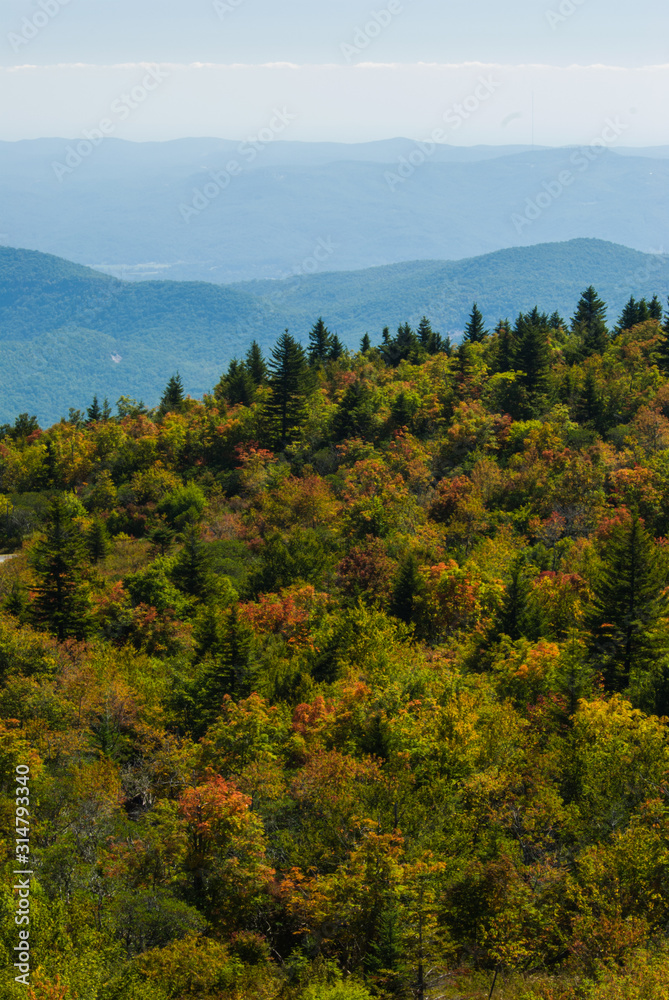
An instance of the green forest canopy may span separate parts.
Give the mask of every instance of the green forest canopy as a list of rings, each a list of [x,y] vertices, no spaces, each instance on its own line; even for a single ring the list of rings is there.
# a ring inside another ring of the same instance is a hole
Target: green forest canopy
[[[347,352],[323,322],[314,323],[306,350],[286,332],[267,357],[253,344],[202,401],[187,398],[181,374],[173,374],[156,409],[124,396],[113,414],[105,399],[45,430],[26,413],[1,430],[0,532],[5,549],[17,555],[0,569],[0,734],[4,830],[14,823],[16,766],[31,768],[31,1000],[183,1000],[189,998],[344,1000],[491,996],[529,1000],[661,1000],[668,980],[669,654],[669,326],[658,299],[630,302],[612,330],[597,292],[589,287],[569,321],[536,309],[488,329],[473,308],[465,341],[455,348],[425,320]],[[14,838],[3,839],[2,997],[27,995],[13,980]]]

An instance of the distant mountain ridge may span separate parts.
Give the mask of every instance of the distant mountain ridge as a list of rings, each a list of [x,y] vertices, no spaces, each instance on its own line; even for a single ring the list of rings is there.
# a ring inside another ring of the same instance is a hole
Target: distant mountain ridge
[[[241,154],[242,144],[227,140],[197,138],[161,143],[136,143],[110,138],[59,181],[53,163],[63,162],[73,139],[48,139],[0,144],[0,242],[58,255],[127,279],[163,278],[227,283],[307,273],[321,240],[333,251],[315,265],[318,272],[354,270],[416,260],[459,260],[507,248],[593,237],[650,252],[662,252],[669,228],[669,149],[600,148],[589,160],[576,148],[422,146],[407,138],[357,144],[274,141],[260,148],[253,160]],[[238,161],[239,171],[226,183],[224,171],[232,159]],[[543,207],[519,226],[518,222],[539,199]],[[562,186],[558,179],[568,170],[574,181]]]
[[[253,338],[267,351],[286,327],[305,343],[309,329],[320,314],[348,347],[356,348],[365,331],[378,343],[383,326],[417,321],[426,314],[437,330],[458,337],[476,300],[488,325],[537,305],[569,318],[584,287],[593,283],[608,306],[611,326],[628,298],[669,293],[669,257],[648,255],[603,241],[587,239],[506,250],[458,261],[416,261],[351,272],[335,272],[295,277],[282,281],[256,281],[224,286],[200,282],[146,281],[128,283],[52,255],[0,246],[0,341],[4,358],[0,371],[0,419],[7,420],[28,409],[43,421],[55,421],[72,406],[83,406],[96,394],[113,402],[121,395],[130,395],[154,406],[169,376],[180,369],[187,391],[196,396],[211,390],[232,357],[242,355]]]

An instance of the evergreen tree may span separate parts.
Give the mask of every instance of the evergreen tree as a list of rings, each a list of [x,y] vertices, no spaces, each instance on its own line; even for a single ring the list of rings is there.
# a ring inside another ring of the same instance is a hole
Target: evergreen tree
[[[178,372],[170,378],[161,399],[160,409],[163,414],[170,412],[178,412],[182,407],[185,398],[183,384],[179,372]]]
[[[416,602],[423,589],[423,582],[419,572],[418,562],[413,551],[402,561],[395,580],[390,605],[390,612],[408,625],[414,621],[416,612]]]
[[[608,692],[619,692],[626,689],[633,675],[650,671],[667,642],[660,637],[659,624],[669,611],[669,601],[665,593],[666,574],[661,565],[659,554],[650,536],[641,523],[638,516],[634,515],[613,528],[608,539],[601,546],[601,569],[593,583],[594,601],[588,620],[591,653],[603,673]]]
[[[209,568],[209,554],[204,543],[200,539],[198,526],[192,525],[185,531],[183,548],[176,561],[171,574],[174,583],[187,595],[200,599],[204,598],[211,589],[211,578]]]
[[[196,735],[202,735],[219,717],[225,696],[229,695],[237,699],[248,697],[253,691],[256,681],[256,674],[253,655],[253,633],[239,618],[236,606],[222,615],[216,607],[208,606],[196,626],[197,654],[204,658],[204,669],[193,689],[193,700],[195,704],[194,718]]]
[[[589,286],[583,293],[579,301],[576,312],[571,323],[571,332],[581,338],[582,344],[582,356],[586,357],[596,353],[603,353],[609,341],[608,332],[605,321],[606,313],[606,305],[598,296],[593,286]]]
[[[495,329],[496,350],[495,361],[495,368],[497,372],[508,372],[515,370],[516,339],[512,330],[511,325],[508,320],[501,320]]]
[[[669,309],[665,314],[664,318],[663,327],[664,332],[669,335]],[[669,306],[669,296],[667,300]]]
[[[68,638],[84,639],[90,629],[88,597],[84,579],[85,546],[81,531],[75,522],[65,497],[57,494],[49,504],[44,534],[32,551],[32,565],[38,582],[33,588],[32,616],[37,624],[53,631],[61,642]]]
[[[624,308],[617,325],[617,331],[620,332],[628,330],[641,323],[646,321],[650,318],[648,304],[644,298],[638,302],[632,296]]]
[[[111,544],[105,523],[101,518],[95,518],[86,533],[85,540],[86,546],[90,560],[94,565],[104,560],[111,550]]]
[[[102,410],[101,419],[105,421],[110,420],[112,413],[111,407],[106,396],[103,402]]]
[[[521,556],[513,561],[511,568],[511,577],[506,589],[504,598],[495,627],[496,635],[505,635],[515,641],[526,635],[526,629],[528,622],[528,600],[530,592],[530,586],[525,563]]]
[[[256,388],[265,383],[267,379],[267,367],[260,347],[257,342],[253,340],[247,353],[245,361],[246,367],[253,383]]]
[[[476,303],[474,303],[470,317],[465,327],[463,341],[470,343],[479,343],[485,340],[489,333],[485,328],[483,317]]]
[[[313,366],[324,363],[331,355],[333,344],[333,339],[332,335],[325,325],[321,316],[309,332],[309,341],[308,356],[309,364]]]
[[[662,321],[662,304],[656,293],[648,304],[648,314],[649,318],[660,322]]]
[[[329,354],[328,356],[330,360],[338,360],[344,353],[344,347],[338,336],[335,334],[332,338]]]
[[[514,364],[519,373],[520,398],[519,403],[519,417],[533,418],[545,407],[550,367],[550,358],[548,318],[535,307],[531,313],[519,316],[514,331],[516,346]]]
[[[425,316],[423,316],[417,330],[417,336],[421,346],[430,355],[437,354],[445,349],[444,342],[440,334],[433,330],[429,321]]]
[[[256,386],[245,362],[241,362],[237,359],[232,359],[229,364],[227,372],[213,391],[216,398],[223,398],[233,406],[240,404],[247,406],[253,401]]]
[[[97,395],[94,395],[91,406],[87,410],[87,415],[89,423],[97,423],[102,417],[102,410],[99,404]]]
[[[271,395],[266,407],[265,416],[272,442],[283,450],[298,433],[306,414],[306,400],[310,387],[307,363],[304,350],[286,330],[272,350],[269,366]]]
[[[551,315],[549,319],[549,325],[550,329],[555,331],[564,330],[566,326],[565,322],[561,315],[555,310]]]
[[[360,350],[362,354],[367,354],[371,349],[371,341],[368,333],[365,333],[362,339],[361,344]]]

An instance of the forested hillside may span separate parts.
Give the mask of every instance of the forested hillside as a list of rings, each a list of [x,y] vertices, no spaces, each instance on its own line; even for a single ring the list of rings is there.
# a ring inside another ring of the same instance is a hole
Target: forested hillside
[[[408,321],[416,326],[426,314],[436,329],[458,341],[475,298],[487,320],[530,310],[538,300],[546,311],[570,313],[579,296],[586,273],[616,316],[632,294],[639,300],[669,285],[669,257],[643,253],[592,238],[561,243],[508,249],[474,259],[454,261],[418,261],[348,273],[306,273],[319,262],[310,257],[304,272],[281,281],[263,281],[224,286],[203,282],[121,281],[50,255],[0,246],[0,344],[4,356],[0,374],[0,422],[28,409],[45,424],[59,420],[71,406],[80,408],[96,394],[115,400],[123,393],[156,405],[169,375],[179,368],[188,392],[196,397],[208,392],[227,363],[255,338],[266,352],[286,327],[298,340],[306,336],[315,316],[321,314],[347,347],[357,346],[363,334]]]
[[[0,747],[3,868],[0,997],[50,1000],[665,1000],[669,971],[669,544],[669,320],[658,297],[634,301],[607,321],[605,304],[590,286],[567,318],[540,306],[492,325],[474,307],[459,347],[421,320],[347,350],[321,319],[313,324],[306,351],[288,331],[266,352],[255,342],[230,363],[210,395],[190,400],[176,372],[153,411],[126,395],[113,410],[102,396],[47,430],[26,412],[0,429],[0,545],[14,557],[0,566]],[[15,872],[30,867],[30,988],[16,982]]]

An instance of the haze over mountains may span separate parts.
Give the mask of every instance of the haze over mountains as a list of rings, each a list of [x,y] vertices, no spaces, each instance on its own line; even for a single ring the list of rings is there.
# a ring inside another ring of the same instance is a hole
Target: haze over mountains
[[[362,144],[227,141],[215,139],[187,139],[164,143],[133,143],[112,138],[82,147],[78,138],[0,143],[0,242],[50,253],[130,279],[156,277],[224,283],[315,272],[345,271],[415,260],[459,260],[510,247],[594,237],[648,252],[664,251],[669,217],[669,148],[561,148],[424,146],[406,138]]]
[[[72,406],[85,407],[95,393],[113,402],[125,394],[155,405],[168,378],[179,368],[187,391],[196,397],[211,390],[232,358],[243,354],[254,337],[266,352],[286,327],[305,343],[309,329],[320,315],[347,346],[357,348],[365,331],[378,344],[382,328],[408,321],[415,325],[426,314],[439,331],[457,338],[476,299],[489,326],[536,305],[570,318],[583,288],[592,283],[607,303],[612,327],[628,297],[668,296],[669,260],[597,240],[574,241],[505,250],[477,258],[458,261],[417,261],[345,273],[333,272],[278,281],[265,280],[226,286],[196,282],[122,281],[66,260],[32,251],[0,247],[0,336],[4,360],[0,375],[0,420],[13,420],[18,412],[31,411],[44,423],[59,419]]]

